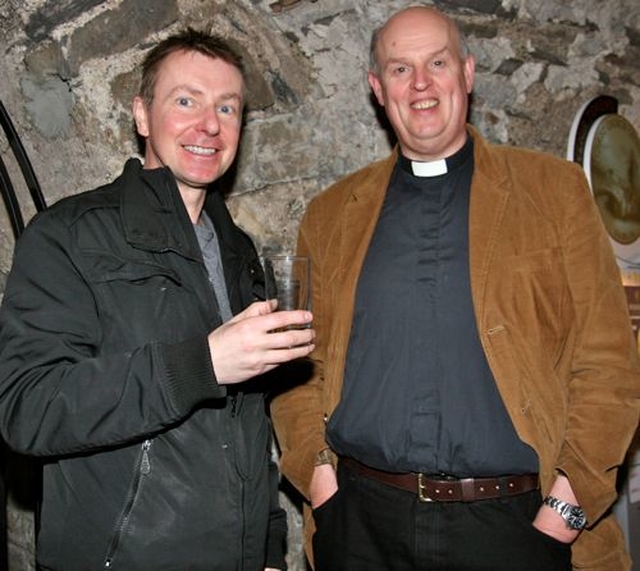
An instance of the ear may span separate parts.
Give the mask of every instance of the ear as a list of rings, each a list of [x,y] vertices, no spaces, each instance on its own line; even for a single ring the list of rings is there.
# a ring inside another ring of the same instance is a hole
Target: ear
[[[472,56],[468,56],[464,62],[464,66],[463,70],[465,81],[466,89],[468,94],[472,94],[471,93],[473,89],[475,68],[475,61]]]
[[[149,136],[148,112],[146,104],[141,96],[137,96],[133,98],[132,109],[137,132],[140,136],[145,138]]]
[[[384,107],[384,100],[382,86],[379,77],[374,73],[370,71],[368,74],[368,81],[371,88],[379,104]]]

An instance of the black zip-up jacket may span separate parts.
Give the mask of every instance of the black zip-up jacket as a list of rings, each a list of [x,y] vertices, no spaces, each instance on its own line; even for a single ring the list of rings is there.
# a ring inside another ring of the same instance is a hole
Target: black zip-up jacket
[[[222,323],[195,234],[171,172],[165,169],[145,170],[132,158],[116,181],[93,191],[62,200],[35,218],[18,242],[0,313],[0,425],[3,437],[17,452],[40,457],[43,463],[43,497],[37,553],[41,568],[62,571],[109,569],[128,571],[260,571],[266,566],[284,568],[283,546],[287,523],[277,499],[277,471],[271,459],[271,431],[259,378],[230,389],[217,384],[209,354],[207,334]],[[230,304],[236,314],[261,295],[264,278],[252,241],[233,222],[220,195],[210,191],[204,206],[217,231]]]

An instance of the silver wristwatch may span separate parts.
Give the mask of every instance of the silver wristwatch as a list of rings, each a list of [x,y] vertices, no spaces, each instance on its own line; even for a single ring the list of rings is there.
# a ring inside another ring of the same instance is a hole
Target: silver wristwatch
[[[565,521],[568,529],[575,530],[582,530],[586,525],[586,518],[584,512],[580,506],[574,505],[551,496],[544,497],[543,503],[551,508],[559,514]]]

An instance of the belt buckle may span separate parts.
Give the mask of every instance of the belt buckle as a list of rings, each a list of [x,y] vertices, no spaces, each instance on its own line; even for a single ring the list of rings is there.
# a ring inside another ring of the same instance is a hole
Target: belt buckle
[[[418,475],[418,496],[420,502],[433,502],[434,500],[427,495],[426,492],[427,488],[424,482],[424,476],[421,472]]]

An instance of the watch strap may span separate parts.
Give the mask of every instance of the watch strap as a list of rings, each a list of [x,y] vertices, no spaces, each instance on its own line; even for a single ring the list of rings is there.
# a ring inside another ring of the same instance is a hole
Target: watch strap
[[[568,528],[574,530],[582,530],[586,524],[586,518],[584,512],[580,506],[568,503],[553,496],[546,496],[543,501],[543,504],[548,506],[561,516],[565,521]]]

